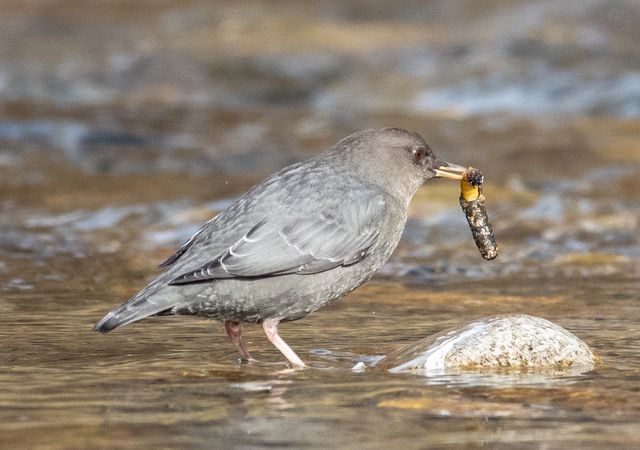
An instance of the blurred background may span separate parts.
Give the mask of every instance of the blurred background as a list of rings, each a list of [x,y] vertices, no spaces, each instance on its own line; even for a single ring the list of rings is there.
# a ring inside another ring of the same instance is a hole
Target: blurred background
[[[490,208],[504,252],[496,264],[465,263],[475,252],[457,205],[457,187],[435,182],[418,196],[401,256],[417,257],[416,271],[477,271],[495,274],[549,270],[629,273],[639,256],[640,68],[639,4],[635,1],[458,1],[448,2],[265,2],[153,1],[147,2],[3,1],[0,22],[0,194],[3,251],[50,255],[170,251],[229,200],[283,165],[314,155],[355,130],[379,126],[400,126],[418,131],[445,159],[481,168],[487,176]]]
[[[124,354],[158,358],[156,368],[167,360],[166,321],[103,338],[88,334],[90,325],[112,307],[137,291],[155,272],[155,267],[210,217],[259,180],[287,164],[315,155],[353,131],[380,126],[406,127],[420,133],[442,159],[479,168],[485,173],[488,208],[502,252],[496,262],[482,262],[459,207],[457,183],[431,181],[416,196],[402,244],[367,292],[383,304],[391,297],[414,300],[428,292],[444,302],[430,324],[414,310],[393,309],[396,323],[413,318],[406,328],[415,338],[464,318],[498,312],[537,311],[592,336],[590,343],[601,342],[604,319],[610,343],[637,334],[637,283],[640,267],[640,4],[635,0],[519,1],[515,0],[385,1],[144,1],[0,0],[0,310],[5,318],[0,334],[10,347],[5,367],[75,368],[84,381],[115,366],[131,367]],[[181,354],[210,347],[210,324],[185,321],[185,328],[202,336],[196,345],[187,332],[171,331],[171,341],[186,343]],[[305,328],[291,328],[288,341],[305,359],[333,354],[309,351],[302,331],[314,326],[312,318]],[[341,327],[329,333],[343,352],[359,341],[365,354],[380,344],[361,334],[340,342]],[[348,304],[318,315],[318,325],[332,317],[345,329],[351,319]],[[216,337],[225,370],[236,370],[232,350],[218,329]],[[582,286],[591,311],[568,286]],[[460,292],[461,304],[442,296],[444,290]],[[104,420],[103,411],[90,408],[94,423]],[[158,355],[135,339],[145,335]],[[4,431],[17,440],[19,431],[9,425]],[[51,345],[45,357],[38,347],[43,341]],[[145,445],[164,435],[149,433]],[[461,410],[479,410],[472,401]],[[40,424],[57,420],[44,414]],[[41,386],[36,378],[33,399]],[[321,438],[325,428],[314,428]]]

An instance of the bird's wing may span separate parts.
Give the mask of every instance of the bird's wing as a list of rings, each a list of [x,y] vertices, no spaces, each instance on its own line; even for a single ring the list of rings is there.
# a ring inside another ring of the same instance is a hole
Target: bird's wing
[[[255,224],[247,233],[216,258],[200,267],[185,273],[172,280],[170,284],[185,284],[216,279],[265,277],[286,274],[310,274],[322,272],[340,266],[346,266],[357,263],[367,256],[367,251],[377,239],[380,226],[386,212],[386,206],[384,198],[376,196],[365,202],[345,202],[330,212],[326,210],[306,216],[296,216],[284,221],[280,217],[273,220],[264,219]]]
[[[215,218],[207,222],[187,241],[174,253],[159,265],[159,267],[164,268],[168,267],[172,265],[179,259],[195,244],[202,234],[203,234],[207,231],[208,227]]]

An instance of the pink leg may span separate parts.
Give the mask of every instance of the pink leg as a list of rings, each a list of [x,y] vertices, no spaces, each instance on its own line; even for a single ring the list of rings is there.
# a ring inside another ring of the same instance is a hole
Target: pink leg
[[[279,336],[277,328],[279,321],[274,319],[267,319],[262,324],[264,332],[267,338],[288,360],[292,365],[300,367],[305,367],[305,365],[302,361],[281,337]]]
[[[239,352],[242,359],[248,361],[252,360],[252,359],[246,347],[242,338],[241,329],[240,323],[235,321],[224,321],[225,329],[231,341],[235,346]]]

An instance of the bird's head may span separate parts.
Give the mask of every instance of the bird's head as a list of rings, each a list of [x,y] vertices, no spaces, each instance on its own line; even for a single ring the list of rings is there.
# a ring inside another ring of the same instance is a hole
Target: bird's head
[[[422,184],[431,178],[438,177],[460,180],[467,168],[440,160],[420,135],[414,132],[399,128],[367,129],[356,133],[341,140],[338,145],[342,150],[347,152],[352,162],[352,166],[364,178],[372,182],[387,188],[390,192],[395,192],[402,198],[408,201]]]

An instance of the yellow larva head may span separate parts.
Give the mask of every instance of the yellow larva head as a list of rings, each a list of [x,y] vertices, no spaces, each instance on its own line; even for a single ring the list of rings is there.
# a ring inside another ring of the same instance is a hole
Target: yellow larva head
[[[461,194],[465,201],[472,201],[477,200],[480,194],[480,187],[484,180],[484,177],[481,172],[476,169],[469,167],[467,171],[463,175],[460,181],[461,190]]]

